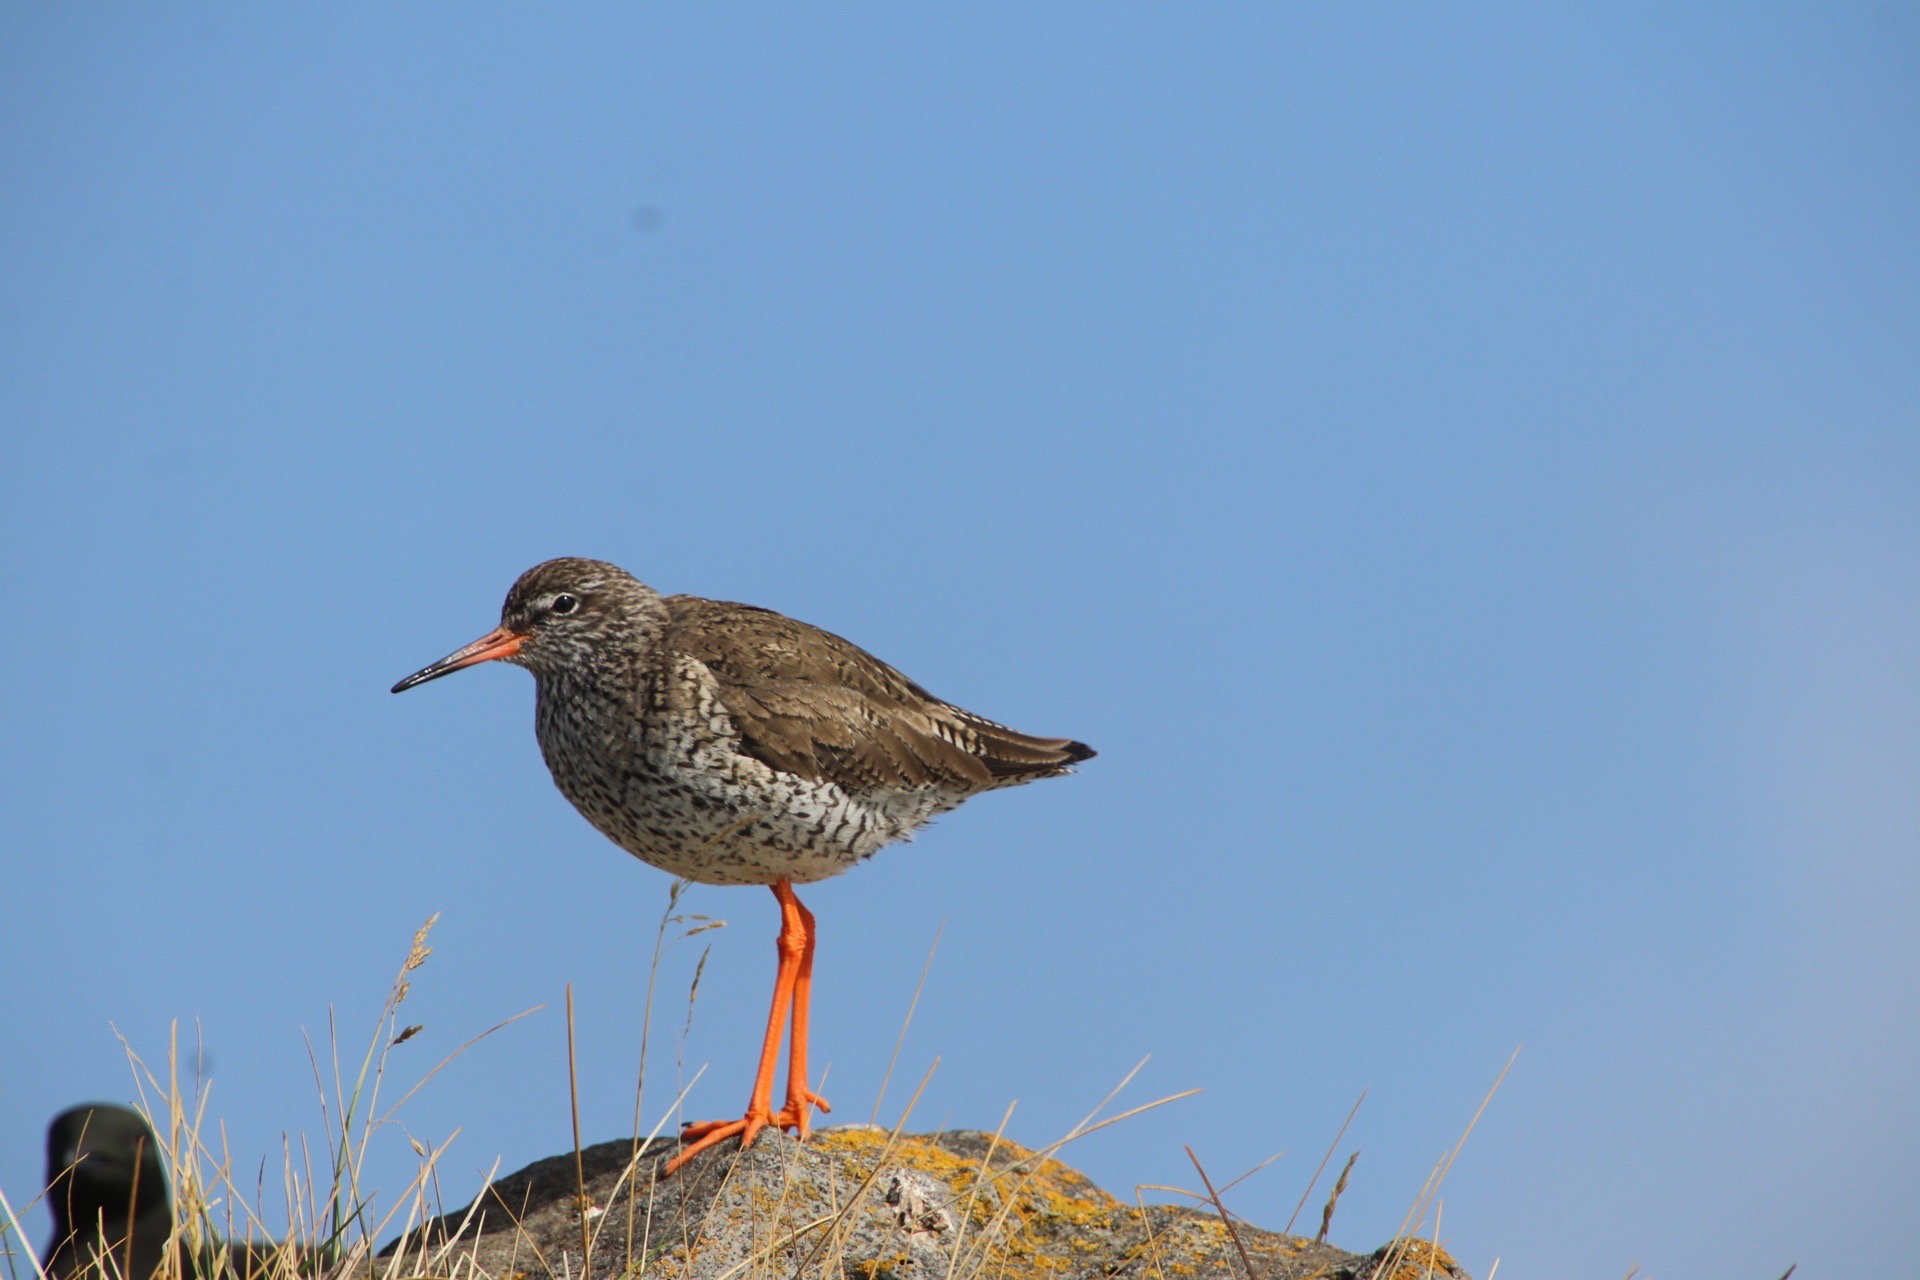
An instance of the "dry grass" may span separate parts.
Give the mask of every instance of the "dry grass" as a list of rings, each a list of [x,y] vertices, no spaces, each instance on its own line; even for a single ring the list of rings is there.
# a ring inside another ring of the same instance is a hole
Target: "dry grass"
[[[325,1051],[307,1044],[325,1132],[324,1151],[301,1139],[285,1141],[272,1205],[265,1176],[249,1187],[238,1180],[224,1130],[210,1119],[205,1088],[182,1088],[177,1027],[158,1074],[128,1045],[141,1113],[154,1129],[174,1198],[175,1243],[152,1280],[411,1280],[415,1277],[486,1280],[475,1259],[475,1222],[485,1191],[449,1230],[418,1230],[444,1214],[437,1169],[453,1137],[431,1149],[405,1133],[396,1115],[445,1066],[481,1039],[535,1010],[528,1010],[476,1036],[429,1069],[390,1104],[389,1074],[419,1030],[402,1019],[412,981],[429,959],[433,918],[416,931],[357,1064],[343,1068],[339,1031],[330,1009]],[[1003,1140],[1015,1108],[1009,1105],[981,1160],[963,1159],[903,1135],[937,1059],[890,1130],[827,1130],[821,1140],[854,1180],[818,1210],[788,1202],[798,1181],[791,1177],[751,1223],[752,1243],[727,1280],[814,1276],[845,1280],[879,1273],[847,1261],[857,1219],[887,1175],[911,1168],[932,1173],[952,1194],[935,1207],[950,1224],[945,1280],[985,1280],[1034,1274],[1033,1215],[1074,1220],[1055,1154],[1081,1137],[1200,1091],[1189,1089],[1101,1118],[1145,1060],[1063,1137],[1034,1151]],[[647,1133],[641,1125],[656,978],[666,951],[725,923],[678,911],[684,883],[675,884],[661,917],[648,976],[630,1153],[612,1189],[589,1202],[575,1102],[574,1163],[578,1241],[546,1257],[527,1238],[528,1254],[509,1269],[573,1277],[593,1269],[634,1280],[663,1268],[675,1275],[704,1242],[681,1214],[661,1221],[662,1190],[644,1153],[678,1111],[700,1073],[683,1083]],[[1135,1188],[1134,1206],[1102,1205],[1100,1214],[1135,1215],[1146,1244],[1144,1273],[1165,1280],[1180,1268],[1162,1268],[1158,1216],[1139,1196],[1144,1189],[1170,1192],[1213,1210],[1238,1265],[1249,1277],[1259,1272],[1223,1197],[1238,1183],[1281,1158],[1277,1155],[1217,1187],[1189,1148],[1205,1192],[1158,1186]],[[1433,1274],[1446,1257],[1441,1251],[1439,1187],[1500,1082],[1496,1082],[1465,1131],[1428,1178],[1377,1275]],[[418,1165],[399,1194],[379,1200],[364,1184],[371,1151],[396,1137],[408,1143]],[[0,1194],[0,1250],[10,1259],[10,1280],[45,1280],[13,1206]],[[1344,1122],[1301,1196],[1303,1207],[1347,1130]],[[78,1280],[128,1280],[112,1257]],[[1349,1158],[1323,1214],[1322,1237],[1353,1166]],[[896,1062],[922,991],[917,985],[892,1056]],[[687,991],[687,1026],[697,997],[704,952]],[[602,1238],[621,1202],[624,1237]],[[567,1035],[572,1089],[573,1020],[569,987]],[[681,1027],[674,1055],[677,1078],[687,1030]],[[399,1244],[388,1257],[376,1254],[382,1240]],[[273,1240],[268,1223],[286,1223],[284,1235]]]
[[[236,1280],[325,1280],[359,1274],[375,1280],[420,1275],[463,1276],[457,1240],[431,1254],[374,1258],[375,1240],[407,1230],[442,1211],[436,1170],[454,1135],[432,1149],[403,1132],[396,1115],[438,1072],[474,1044],[533,1010],[512,1017],[474,1037],[423,1073],[396,1101],[384,1098],[393,1054],[413,1039],[421,1027],[403,1024],[400,1016],[415,974],[431,956],[429,937],[437,915],[417,929],[351,1078],[342,1068],[338,1027],[330,1009],[325,1055],[307,1040],[322,1116],[326,1150],[316,1173],[315,1152],[305,1138],[284,1141],[276,1204],[268,1205],[265,1170],[251,1187],[239,1179],[224,1128],[209,1119],[209,1092],[202,1082],[183,1088],[178,1023],[171,1030],[163,1073],[157,1073],[133,1046],[121,1040],[134,1075],[135,1109],[151,1126],[172,1194],[175,1234],[152,1280],[221,1276]],[[407,1184],[383,1205],[362,1185],[371,1152],[395,1134],[402,1135],[419,1163]],[[0,1194],[0,1231],[14,1280],[47,1280],[18,1215],[34,1208],[40,1196],[16,1209]],[[109,1254],[84,1280],[126,1280],[119,1259]],[[287,1226],[277,1237],[268,1225],[277,1219]]]

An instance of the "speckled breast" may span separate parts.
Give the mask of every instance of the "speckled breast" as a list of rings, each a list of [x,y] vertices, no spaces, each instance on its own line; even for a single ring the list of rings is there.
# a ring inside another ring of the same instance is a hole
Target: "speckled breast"
[[[708,697],[675,714],[655,704],[639,716],[603,691],[576,684],[564,689],[542,682],[536,702],[536,733],[557,787],[596,828],[634,856],[672,874],[711,884],[770,884],[781,878],[807,884],[840,873],[961,802],[927,787],[854,794],[832,781],[809,779],[779,771],[744,752],[726,709]]]

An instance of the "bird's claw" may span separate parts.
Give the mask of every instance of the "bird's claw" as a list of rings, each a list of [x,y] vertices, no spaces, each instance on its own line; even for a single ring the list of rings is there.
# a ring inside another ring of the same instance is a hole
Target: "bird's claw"
[[[802,1142],[811,1134],[812,1111],[831,1112],[828,1101],[810,1090],[790,1091],[787,1102],[778,1113],[751,1112],[737,1120],[693,1122],[683,1125],[680,1135],[682,1149],[668,1161],[663,1173],[669,1176],[678,1171],[700,1153],[732,1137],[740,1136],[742,1150],[748,1149],[763,1128],[771,1126],[783,1130],[794,1130]]]
[[[796,1129],[798,1138],[803,1142],[810,1135],[812,1114],[814,1110],[830,1114],[831,1107],[827,1100],[810,1090],[802,1088],[796,1091],[790,1091],[785,1106],[769,1120],[783,1129]]]
[[[681,1132],[682,1150],[669,1160],[663,1171],[663,1176],[671,1176],[702,1152],[736,1135],[742,1137],[742,1150],[746,1149],[771,1118],[764,1113],[757,1115],[750,1113],[739,1120],[690,1123],[683,1126]]]

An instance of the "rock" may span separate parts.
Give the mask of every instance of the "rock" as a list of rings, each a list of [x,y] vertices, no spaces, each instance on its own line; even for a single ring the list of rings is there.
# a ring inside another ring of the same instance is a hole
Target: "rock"
[[[762,1277],[874,1280],[1012,1280],[1051,1276],[1065,1280],[1246,1280],[1246,1267],[1218,1214],[1185,1207],[1123,1204],[1062,1163],[988,1134],[963,1130],[894,1138],[881,1129],[847,1125],[822,1131],[805,1144],[770,1128],[743,1154],[730,1142],[695,1160],[674,1179],[657,1176],[678,1143],[661,1139],[637,1152],[629,1139],[598,1144],[582,1151],[591,1265],[582,1267],[582,1216],[573,1153],[541,1160],[489,1186],[469,1209],[444,1216],[388,1245],[383,1255],[403,1255],[395,1274],[474,1275],[493,1280],[655,1280],[745,1280]],[[1366,1256],[1237,1223],[1239,1242],[1254,1261],[1254,1280],[1467,1280],[1466,1273],[1432,1244],[1406,1240],[1390,1269],[1391,1245]]]

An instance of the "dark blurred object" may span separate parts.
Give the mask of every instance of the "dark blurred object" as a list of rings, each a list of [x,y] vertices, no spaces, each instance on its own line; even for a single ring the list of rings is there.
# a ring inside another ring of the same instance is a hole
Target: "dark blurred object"
[[[160,1264],[173,1225],[169,1196],[155,1136],[143,1117],[127,1108],[109,1104],[86,1104],[60,1113],[49,1127],[47,1153],[47,1200],[56,1225],[44,1265],[53,1280],[63,1280],[86,1273],[120,1275],[129,1280],[146,1280]],[[96,1269],[105,1254],[112,1257],[104,1272]]]
[[[113,1104],[95,1103],[74,1107],[58,1115],[49,1127],[47,1154],[47,1201],[56,1225],[43,1266],[50,1280],[151,1280],[166,1258],[174,1217],[158,1142],[148,1122],[134,1110]],[[264,1280],[282,1246],[220,1242],[210,1237],[201,1250],[181,1247],[180,1280]]]

